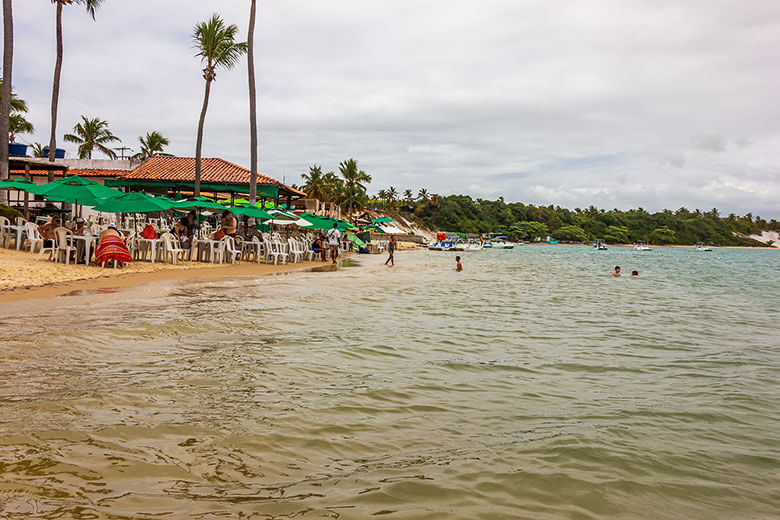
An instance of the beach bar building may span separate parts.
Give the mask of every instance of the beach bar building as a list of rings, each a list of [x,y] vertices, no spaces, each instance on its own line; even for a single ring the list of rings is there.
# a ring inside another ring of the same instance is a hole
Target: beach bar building
[[[153,157],[129,172],[125,172],[114,178],[105,180],[105,185],[131,191],[141,190],[152,193],[174,197],[192,194],[195,184],[195,158],[181,157]],[[202,158],[201,163],[201,191],[233,199],[250,193],[250,171],[223,159],[217,158]],[[290,207],[293,200],[305,197],[305,193],[274,179],[258,173],[256,192],[259,201],[273,201],[276,205],[283,203]]]

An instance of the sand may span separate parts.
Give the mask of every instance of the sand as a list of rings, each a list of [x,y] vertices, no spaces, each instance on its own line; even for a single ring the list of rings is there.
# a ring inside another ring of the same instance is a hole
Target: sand
[[[0,302],[7,302],[38,298],[49,298],[66,294],[81,290],[95,290],[119,287],[127,287],[150,282],[191,278],[252,277],[270,274],[321,268],[326,268],[332,264],[317,261],[283,265],[270,265],[251,262],[241,262],[237,264],[211,264],[199,262],[186,262],[175,265],[162,263],[135,262],[124,268],[102,268],[94,266],[55,263],[44,259],[36,260],[37,254],[6,249],[0,249]]]

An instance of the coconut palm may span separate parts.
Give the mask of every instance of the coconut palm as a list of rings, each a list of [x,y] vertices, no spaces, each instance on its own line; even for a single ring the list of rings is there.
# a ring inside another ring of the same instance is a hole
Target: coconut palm
[[[84,5],[88,13],[94,20],[97,8],[102,4],[103,0],[51,0],[56,6],[56,58],[52,91],[51,114],[51,131],[49,145],[49,161],[55,162],[56,144],[56,134],[58,103],[63,56],[62,29],[62,11],[64,6],[75,4]],[[53,182],[54,176],[53,170],[49,170],[48,175],[49,182]]]
[[[30,133],[34,131],[33,125],[24,116],[28,111],[28,107],[25,101],[12,92],[10,93],[9,116],[9,126],[8,130],[9,142],[14,142],[17,133]],[[6,90],[2,88],[6,82],[0,82],[0,89]],[[3,96],[4,95],[0,94],[0,104],[2,104]]]
[[[44,152],[44,146],[40,143],[35,142],[31,146],[33,157],[38,158],[44,158],[47,156]]]
[[[321,167],[317,165],[315,165],[309,168],[309,173],[302,174],[302,178],[304,181],[303,190],[309,198],[317,199],[321,201],[326,201],[326,188],[324,176]]]
[[[398,197],[398,192],[395,187],[391,186],[387,189],[388,200],[390,207],[394,207],[396,201]]]
[[[404,199],[408,207],[411,207],[414,201],[413,193],[411,189],[408,189],[404,190]]]
[[[363,200],[366,196],[366,183],[371,182],[371,176],[367,174],[363,171],[358,169],[357,163],[354,159],[350,159],[339,164],[340,173],[344,182],[344,194],[348,203],[348,216],[351,223],[353,205],[356,200]]]
[[[236,42],[235,38],[239,28],[234,24],[227,26],[220,16],[215,13],[209,20],[196,24],[192,35],[194,46],[197,51],[196,56],[201,58],[201,63],[205,65],[203,72],[203,77],[206,83],[203,103],[197,132],[194,194],[197,198],[200,194],[201,166],[201,156],[204,124],[210,94],[211,84],[216,78],[216,68],[232,69],[239,62],[240,57],[247,51],[247,44],[243,42]]]
[[[170,156],[172,155],[164,152],[164,147],[170,145],[169,140],[157,131],[147,132],[146,136],[139,136],[139,141],[141,145],[140,152],[132,156],[135,159],[144,160],[158,156]]]
[[[107,144],[120,141],[109,129],[106,121],[95,118],[90,119],[82,115],[82,122],[75,125],[73,130],[75,134],[64,134],[64,140],[70,142],[75,143],[79,145],[78,151],[80,159],[92,159],[92,153],[94,149],[97,149],[112,159],[116,159],[116,154]]]
[[[2,135],[2,142],[0,142],[0,180],[4,180],[8,178],[9,174],[8,151],[8,144],[9,132],[12,131],[12,123],[11,119],[12,111],[11,103],[12,99],[12,91],[11,93],[12,79],[13,47],[13,28],[12,5],[11,0],[3,0],[4,39],[3,60],[3,85],[0,89],[0,135]],[[6,203],[6,194],[4,193],[0,202]]]
[[[417,198],[422,201],[424,202],[428,200],[429,199],[429,195],[427,189],[423,188],[421,188],[418,192]]]
[[[257,169],[257,148],[258,144],[257,131],[256,102],[255,72],[254,65],[254,35],[256,12],[256,0],[250,0],[250,14],[247,43],[248,76],[249,92],[250,141],[250,192],[249,197],[250,203],[254,204],[256,199]]]

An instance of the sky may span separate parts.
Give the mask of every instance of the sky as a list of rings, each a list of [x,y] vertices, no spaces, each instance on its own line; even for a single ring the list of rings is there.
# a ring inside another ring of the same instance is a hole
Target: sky
[[[771,0],[395,0],[259,1],[256,40],[260,172],[294,184],[314,164],[335,172],[343,159],[354,158],[373,179],[369,191],[393,187],[443,194],[469,194],[473,197],[568,207],[675,209],[683,207],[780,218],[780,2]],[[192,157],[205,83],[191,41],[192,27],[218,10],[226,22],[238,24],[242,41],[247,37],[249,1],[177,0],[105,0],[94,22],[81,5],[64,8],[64,57],[57,140],[74,157],[76,146],[61,141],[83,115],[105,119],[124,145],[139,151],[138,136],[156,129],[171,140],[170,153]],[[14,90],[28,102],[36,134],[21,136],[20,142],[49,142],[51,85],[55,56],[54,7],[49,0],[15,0]],[[206,119],[203,155],[249,166],[248,92],[245,60],[236,69],[217,72]]]

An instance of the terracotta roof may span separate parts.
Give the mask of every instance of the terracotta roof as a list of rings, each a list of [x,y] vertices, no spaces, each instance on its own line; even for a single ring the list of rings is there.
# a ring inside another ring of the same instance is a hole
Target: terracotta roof
[[[185,157],[154,157],[143,163],[135,169],[120,177],[130,180],[170,181],[194,182],[195,174],[195,158]],[[249,184],[250,178],[249,170],[219,158],[201,158],[201,183],[232,184]],[[258,173],[258,185],[273,185],[283,188],[292,193],[301,196],[306,194],[276,180]]]
[[[127,170],[115,169],[68,169],[68,175],[76,175],[84,177],[107,177],[114,178],[126,173],[127,173]],[[48,175],[48,170],[30,170],[30,174],[33,176],[44,176]],[[22,176],[25,174],[24,170],[12,170],[9,177]],[[55,172],[55,176],[62,176],[62,172]]]

